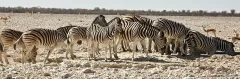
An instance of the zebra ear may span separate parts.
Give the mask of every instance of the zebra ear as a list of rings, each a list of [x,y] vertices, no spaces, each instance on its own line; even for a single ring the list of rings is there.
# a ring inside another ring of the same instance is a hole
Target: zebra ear
[[[117,24],[121,24],[121,19],[119,18],[116,19],[117,23]]]

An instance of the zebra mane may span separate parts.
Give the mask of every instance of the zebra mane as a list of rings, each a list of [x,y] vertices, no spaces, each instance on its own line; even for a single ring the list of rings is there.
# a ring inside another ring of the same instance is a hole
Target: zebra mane
[[[108,27],[109,25],[109,24],[113,23],[116,19],[120,19],[119,20],[121,19],[118,17],[116,17],[114,18],[107,23]]]
[[[211,37],[218,41],[222,41],[228,43],[233,43],[231,42],[230,42],[221,38],[217,37]]]
[[[175,23],[181,26],[183,26],[189,29],[189,30],[191,29],[187,27],[183,24],[182,23],[171,20],[164,18],[158,18],[157,20],[160,22],[168,22]]]
[[[22,33],[24,32],[12,29],[3,29],[2,32],[5,31],[13,31],[21,33]]]
[[[101,17],[105,19],[105,16],[101,15],[100,15],[96,17],[91,24],[92,25],[93,24],[97,24],[95,23],[99,21],[97,20]]]

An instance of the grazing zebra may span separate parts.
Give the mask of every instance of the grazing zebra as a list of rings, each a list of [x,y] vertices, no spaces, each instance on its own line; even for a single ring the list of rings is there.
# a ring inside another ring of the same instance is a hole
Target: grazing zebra
[[[121,20],[121,26],[118,27],[121,27],[122,30],[121,35],[122,36],[121,39],[125,41],[133,43],[133,46],[135,47],[139,41],[141,41],[145,39],[146,38],[148,38],[156,40],[161,40],[160,37],[161,34],[160,29],[159,29],[155,27],[150,26],[146,24],[142,24],[138,22],[131,22],[123,20]],[[159,49],[160,48],[163,46],[159,46],[163,44],[162,41],[155,41],[156,42],[156,46],[157,44]],[[136,51],[137,50],[133,49],[132,61],[133,59],[134,61],[134,55]],[[146,51],[146,56],[148,57],[148,51]],[[146,50],[146,48],[144,49]]]
[[[74,56],[72,48],[74,44],[74,43],[78,43],[78,44],[82,43],[82,41],[87,39],[86,30],[87,32],[87,27],[83,27],[77,26],[79,27],[75,27],[69,30],[67,37],[68,48],[66,49],[68,49],[66,55],[67,59],[68,57],[68,53],[72,54],[71,55],[71,58],[74,59],[75,55]],[[91,24],[91,25],[95,24],[99,24],[99,25],[104,27],[107,26],[107,23],[105,19],[105,16],[101,15],[98,15],[93,21]],[[99,51],[96,52],[99,53]]]
[[[59,32],[60,31],[55,30],[39,28],[34,28],[36,29],[31,29],[23,33],[19,39],[18,39],[14,45],[14,46],[16,50],[16,44],[20,43],[21,41],[25,46],[26,47],[22,50],[27,52],[26,53],[26,54],[23,58],[23,63],[25,62],[27,57],[26,56],[28,56],[32,53],[29,52],[34,48],[35,45],[37,49],[38,48],[44,48],[49,51],[48,52],[46,57],[44,61],[44,64],[46,64],[46,60],[47,61],[50,54],[54,49],[54,48],[59,47],[61,47],[67,45],[63,42],[67,39],[64,34]]]
[[[142,24],[147,25],[149,27],[151,27],[154,21],[155,20],[148,19],[150,18],[143,17],[136,15],[129,15],[131,16],[127,15],[129,16],[125,16],[121,19],[132,22],[138,22]],[[148,52],[152,53],[150,52],[152,52],[151,48],[152,46],[152,42],[153,40],[152,39],[148,39],[149,42],[148,47]],[[144,46],[144,44],[142,44],[143,43],[145,42],[141,42],[142,48],[143,46],[143,48],[147,46]],[[123,47],[123,42],[122,45]],[[145,51],[147,50],[142,50]],[[137,48],[136,50],[138,50]]]
[[[208,55],[211,56],[217,51],[223,51],[229,55],[233,56],[237,54],[234,50],[234,44],[231,42],[229,42],[218,37],[209,37],[204,35],[199,32],[195,31],[191,31],[187,34],[186,39],[186,41],[188,46],[190,50],[189,51],[190,55],[191,53],[193,57],[194,56],[197,54],[196,51],[205,52],[207,52]]]
[[[169,46],[174,39],[175,48],[174,46],[173,54],[174,53],[178,52],[177,51],[177,49],[179,46],[180,44],[180,49],[181,53],[178,54],[181,55],[182,53],[182,55],[186,54],[185,50],[184,49],[184,42],[186,35],[190,29],[186,27],[183,24],[175,22],[174,21],[163,18],[158,18],[158,19],[154,21],[153,26],[161,30],[161,32],[162,30],[164,34],[164,38],[165,36],[167,40],[166,45],[166,52],[169,48]]]
[[[9,64],[6,54],[8,50],[9,51],[10,48],[13,48],[14,43],[19,39],[23,32],[11,29],[3,29],[0,36],[0,40],[2,47],[1,46],[2,52],[1,50],[2,53],[0,55],[0,61],[3,62],[2,59],[2,54],[3,56],[3,57],[5,61],[5,63]],[[36,50],[32,50],[33,53],[35,53],[38,51]],[[35,60],[32,61],[34,61],[36,60],[33,58],[31,58]],[[23,47],[23,45],[20,46]],[[21,52],[22,54],[22,51]]]
[[[88,40],[90,43],[90,48],[88,50],[89,54],[91,49],[91,55],[92,53],[95,61],[96,59],[94,53],[94,52],[99,51],[95,49],[98,49],[98,44],[101,43],[105,43],[105,51],[106,55],[105,56],[105,61],[107,61],[107,52],[109,49],[110,55],[110,60],[113,61],[111,51],[112,49],[113,51],[112,47],[114,47],[114,42],[116,38],[115,38],[118,34],[121,31],[119,26],[120,26],[121,23],[120,18],[117,17],[113,19],[109,22],[108,21],[108,26],[106,27],[102,26],[98,24],[93,24],[89,27],[87,29],[87,36]],[[114,54],[114,57],[117,58],[119,58],[115,55],[117,54]],[[115,53],[117,52],[113,52]]]

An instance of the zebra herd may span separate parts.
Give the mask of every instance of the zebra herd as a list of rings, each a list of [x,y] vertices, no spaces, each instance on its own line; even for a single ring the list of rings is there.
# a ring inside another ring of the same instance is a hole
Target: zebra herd
[[[154,42],[154,49],[158,52],[162,54],[171,55],[171,52],[176,53],[181,56],[188,55],[197,56],[202,53],[206,53],[210,56],[214,54],[217,51],[223,51],[227,54],[233,56],[237,54],[234,50],[234,46],[232,42],[227,41],[218,37],[209,37],[204,35],[199,32],[192,30],[188,28],[184,25],[180,23],[170,20],[163,18],[158,18],[157,20],[153,20],[148,18],[136,15],[131,15],[120,17],[116,17],[108,22],[105,20],[105,16],[99,14],[93,21],[90,26],[86,27],[76,26],[71,25],[69,26],[61,27],[55,30],[51,29],[39,28],[34,28],[24,32],[19,31],[11,29],[6,29],[2,30],[0,37],[0,49],[1,53],[0,56],[0,60],[3,64],[3,58],[7,64],[9,63],[7,58],[6,53],[10,48],[19,49],[21,50],[22,58],[22,63],[31,62],[36,63],[37,50],[40,48],[43,48],[48,51],[44,61],[44,65],[47,61],[49,56],[55,48],[59,47],[63,47],[67,48],[66,54],[66,58],[70,58],[67,56],[70,54],[71,59],[75,59],[77,57],[73,53],[73,44],[82,44],[82,42],[87,42],[88,46],[88,58],[89,60],[93,59],[96,60],[96,55],[99,54],[99,44],[103,44],[105,49],[105,62],[108,58],[107,54],[109,51],[109,58],[112,62],[114,59],[120,59],[117,55],[117,48],[120,43],[123,51],[132,51],[132,60],[134,60],[136,51],[138,51],[137,44],[140,42],[144,53],[146,53],[146,57],[150,58],[148,54],[152,52],[152,42]],[[113,59],[112,54],[114,57]]]

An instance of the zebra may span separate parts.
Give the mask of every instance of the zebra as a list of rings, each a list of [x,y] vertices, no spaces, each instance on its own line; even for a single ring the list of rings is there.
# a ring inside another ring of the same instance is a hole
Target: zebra
[[[161,35],[160,29],[159,29],[155,27],[149,26],[149,25],[137,22],[131,22],[123,20],[121,20],[121,26],[119,26],[122,30],[121,35],[121,39],[128,42],[133,43],[134,48],[137,44],[139,42],[145,39],[146,38],[148,38],[156,40],[161,40],[161,39],[159,35]],[[156,46],[157,44],[159,48],[164,47],[160,45],[162,45],[162,41],[156,41]],[[133,49],[132,60],[134,60],[134,55],[136,51],[137,50]],[[146,51],[146,54],[147,58],[149,58],[148,53],[148,51]],[[144,49],[146,50],[146,48]]]
[[[93,52],[97,51],[96,49],[98,48],[98,44],[101,43],[106,43],[105,46],[105,53],[106,53],[105,57],[105,61],[107,61],[107,52],[109,49],[110,55],[110,60],[113,61],[111,51],[112,50],[114,50],[114,43],[116,40],[116,36],[121,32],[120,27],[119,27],[121,23],[119,22],[121,22],[119,17],[115,17],[115,18],[108,22],[108,26],[106,27],[105,25],[105,27],[98,24],[93,24],[89,27],[87,29],[87,38],[90,43],[88,51],[90,57],[90,50],[92,55],[93,54],[94,60],[96,60],[95,55],[94,56]],[[114,57],[117,58],[118,58],[116,54],[116,52],[114,52]],[[113,46],[113,49],[112,48]]]
[[[15,43],[14,46],[16,50],[16,45],[22,42],[25,46],[23,50],[24,51],[26,51],[26,55],[24,55],[23,60],[23,64],[26,60],[27,56],[31,55],[31,52],[30,52],[34,47],[39,48],[44,48],[49,51],[48,52],[46,57],[44,61],[44,64],[46,64],[46,60],[47,62],[49,56],[53,50],[57,47],[67,46],[66,45],[64,42],[67,38],[64,34],[59,32],[60,31],[49,29],[39,28],[35,28],[24,32],[21,36]]]
[[[222,39],[218,37],[210,37],[206,36],[203,34],[197,31],[192,30],[191,32],[190,30],[186,37],[186,42],[188,46],[189,50],[190,48],[189,53],[193,56],[194,56],[200,52],[204,52],[205,52],[210,56],[211,56],[217,51],[223,51],[229,55],[234,56],[237,54],[234,50],[234,45],[233,43],[226,40]],[[198,51],[199,51],[199,52],[195,52]]]
[[[174,21],[163,18],[158,18],[158,19],[154,21],[152,25],[157,28],[159,29],[164,33],[164,37],[166,37],[167,41],[165,45],[166,45],[166,51],[168,50],[170,45],[173,40],[174,40],[175,47],[174,48],[173,53],[176,53],[177,52],[177,48],[179,47],[180,44],[180,50],[181,52],[177,54],[180,55],[185,55],[186,53],[184,49],[184,42],[186,35],[190,30],[189,28],[185,27],[186,26],[182,24]]]
[[[141,22],[139,23],[148,25],[148,27],[152,26],[152,23],[155,21],[148,18],[139,16],[140,15],[126,15],[128,16],[124,16],[122,19],[127,21],[134,22]],[[149,41],[148,48],[148,52],[152,53],[150,52],[152,52],[151,48],[152,50],[152,42],[153,40],[152,39],[148,39]],[[143,43],[145,42],[141,42],[142,48],[143,46],[143,48],[147,47],[143,45],[145,44],[142,44]],[[123,50],[125,50],[123,47],[124,46],[122,42],[122,45]],[[129,46],[128,45],[130,44],[127,44],[128,48]],[[142,50],[145,51],[147,50]],[[136,50],[138,50],[137,48]]]
[[[86,36],[87,27],[83,27],[79,26],[77,27],[73,27],[75,28],[70,29],[67,35],[67,42],[68,46],[66,56],[68,59],[68,53],[72,54],[71,55],[71,57],[73,60],[75,56],[72,51],[73,51],[72,48],[72,47],[74,44],[75,43],[81,44],[83,40],[87,40],[87,34]],[[107,26],[107,23],[105,19],[105,16],[101,15],[98,15],[93,21],[91,24],[91,25],[96,24],[98,24],[103,27]],[[98,50],[97,53],[99,53]]]
[[[9,62],[6,55],[7,51],[9,51],[10,48],[13,48],[14,43],[18,40],[19,37],[20,39],[20,35],[21,36],[23,32],[12,29],[3,29],[1,33],[0,38],[1,45],[2,47],[1,46],[2,52],[1,50],[2,53],[0,55],[0,60],[3,64],[2,58],[2,54],[6,64],[9,64]],[[36,49],[32,50],[33,53],[37,53],[37,49],[35,50]],[[34,64],[36,60],[32,60],[33,62]],[[23,47],[23,45],[20,46]],[[33,57],[32,59],[34,59]],[[21,52],[22,54],[22,51]]]

